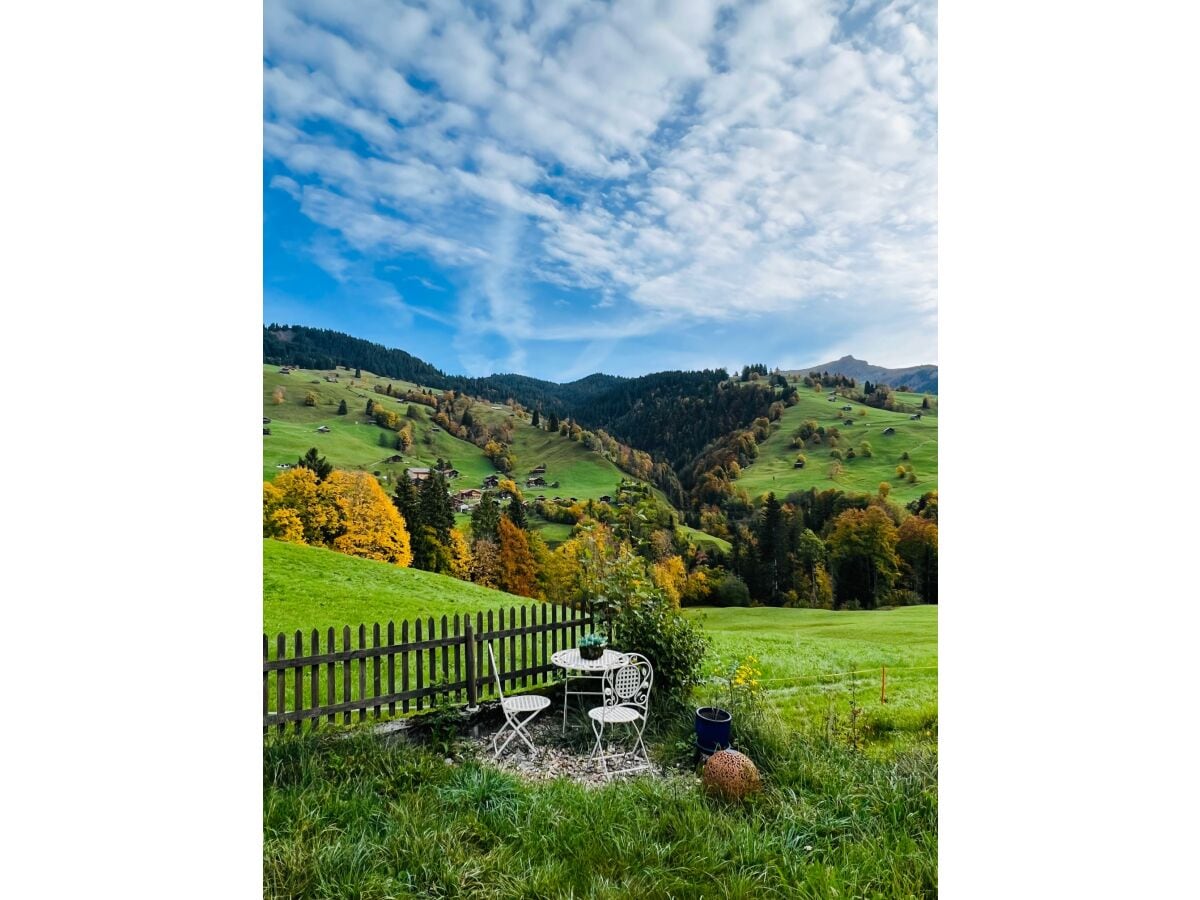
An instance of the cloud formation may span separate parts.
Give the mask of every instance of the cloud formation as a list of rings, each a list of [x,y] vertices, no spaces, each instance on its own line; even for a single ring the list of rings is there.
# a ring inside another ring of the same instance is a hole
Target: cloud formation
[[[314,257],[327,272],[340,271],[334,248],[382,261],[413,253],[458,278],[459,355],[473,370],[520,367],[526,342],[543,339],[604,341],[686,324],[783,315],[799,329],[814,316],[839,322],[847,335],[893,333],[899,346],[936,357],[936,8],[926,0],[760,0],[754,3],[707,0],[516,0],[486,4],[376,0],[266,0],[264,155],[281,171],[268,186],[294,196],[302,214],[335,238],[314,245]],[[496,335],[503,349],[467,336]]]

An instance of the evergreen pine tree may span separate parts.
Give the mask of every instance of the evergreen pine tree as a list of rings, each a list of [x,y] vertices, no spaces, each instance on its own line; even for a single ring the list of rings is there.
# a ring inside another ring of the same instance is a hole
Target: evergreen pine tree
[[[366,407],[366,415],[370,418],[373,414],[375,403],[373,399],[368,399]]]
[[[780,564],[786,549],[786,538],[781,507],[774,493],[770,492],[767,497],[758,534],[759,574],[763,594],[773,600],[780,595]]]
[[[355,378],[360,380],[361,376],[361,368],[356,367],[355,372]]]
[[[451,530],[454,526],[454,514],[445,479],[435,470],[421,485],[420,494],[420,513],[423,526],[432,529],[438,541],[448,545]]]
[[[337,412],[338,415],[348,415],[348,407],[345,399],[341,399]]]
[[[318,481],[323,481],[333,470],[333,465],[327,462],[326,457],[320,457],[317,448],[313,447],[302,457],[297,461],[297,466],[307,468],[311,470],[316,474]]]
[[[525,508],[523,502],[514,497],[510,501],[505,511],[507,518],[515,525],[524,531],[528,531],[528,522]]]
[[[549,432],[557,432],[559,428],[559,420],[556,413],[552,412],[549,419]]]
[[[535,427],[540,427],[540,420],[539,411],[535,409],[532,415],[532,420],[531,424]]]
[[[927,410],[931,408],[928,396],[924,396],[921,407],[923,410]]]
[[[472,535],[475,540],[485,539],[494,542],[498,540],[498,528],[501,512],[500,506],[495,500],[491,492],[485,492],[472,514],[471,519],[471,527]]]

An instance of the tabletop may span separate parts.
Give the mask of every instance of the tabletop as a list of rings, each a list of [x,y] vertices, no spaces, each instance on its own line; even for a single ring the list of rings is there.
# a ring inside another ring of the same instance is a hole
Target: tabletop
[[[607,648],[599,659],[591,660],[583,659],[576,647],[555,652],[551,657],[551,662],[556,666],[570,670],[603,672],[624,665],[628,662],[628,655]]]

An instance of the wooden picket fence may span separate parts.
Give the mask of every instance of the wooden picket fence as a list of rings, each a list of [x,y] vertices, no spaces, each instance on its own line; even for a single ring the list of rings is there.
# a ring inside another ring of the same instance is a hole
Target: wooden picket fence
[[[263,634],[263,728],[284,731],[289,722],[298,733],[306,721],[316,729],[323,718],[329,723],[388,717],[451,702],[475,707],[483,696],[495,696],[496,686],[485,646],[492,641],[496,663],[505,691],[548,683],[555,672],[550,656],[559,650],[576,646],[580,636],[595,629],[590,614],[553,603],[535,603],[519,609],[502,610],[440,618],[440,634],[433,617],[373,626],[358,625],[356,647],[352,645],[351,626],[341,628],[339,649],[336,629],[327,628],[323,650],[320,632],[313,628],[306,643],[304,632],[276,635],[273,649],[268,635]]]

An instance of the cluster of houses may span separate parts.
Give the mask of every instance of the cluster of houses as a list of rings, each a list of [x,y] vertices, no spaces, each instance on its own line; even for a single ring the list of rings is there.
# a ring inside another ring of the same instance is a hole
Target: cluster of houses
[[[424,481],[430,478],[435,469],[427,467],[410,467],[405,470],[407,476],[411,481],[418,482]],[[461,473],[455,468],[448,466],[444,466],[435,470],[446,480],[451,480],[460,477]],[[389,458],[389,461],[400,461],[402,457],[398,455]]]

